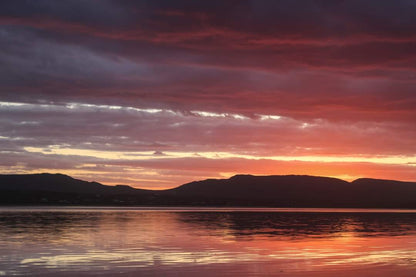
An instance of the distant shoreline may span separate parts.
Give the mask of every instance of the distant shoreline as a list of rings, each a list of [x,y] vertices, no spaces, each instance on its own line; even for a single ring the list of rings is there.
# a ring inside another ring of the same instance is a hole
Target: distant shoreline
[[[282,208],[260,207],[205,207],[191,206],[187,207],[161,206],[87,206],[59,206],[53,205],[49,206],[39,205],[10,205],[6,206],[0,206],[0,212],[15,211],[25,211],[29,210],[33,211],[68,210],[80,210],[103,211],[131,211],[154,212],[255,212],[288,213],[416,213],[416,209],[395,209],[373,208]]]
[[[386,180],[363,178],[350,182],[339,179],[327,177],[300,175],[281,175],[267,176],[237,175],[227,179],[210,179],[188,183],[169,190],[149,190],[137,189],[127,186],[109,186],[94,182],[88,182],[60,174],[33,174],[31,175],[0,175],[0,206],[85,206],[92,207],[96,206],[115,207],[164,207],[168,208],[187,207],[209,208],[213,207],[230,208],[234,207],[249,208],[296,208],[319,209],[323,208],[354,209],[416,209],[416,183]]]

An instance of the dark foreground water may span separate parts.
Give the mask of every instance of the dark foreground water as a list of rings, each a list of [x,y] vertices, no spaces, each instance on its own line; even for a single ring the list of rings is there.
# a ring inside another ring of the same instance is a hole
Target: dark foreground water
[[[416,212],[408,211],[341,210],[321,209],[188,209],[134,208],[130,209],[112,208],[44,208],[27,207],[23,208],[0,208],[0,276],[18,275],[67,276],[93,275],[164,276],[393,276],[416,276]]]

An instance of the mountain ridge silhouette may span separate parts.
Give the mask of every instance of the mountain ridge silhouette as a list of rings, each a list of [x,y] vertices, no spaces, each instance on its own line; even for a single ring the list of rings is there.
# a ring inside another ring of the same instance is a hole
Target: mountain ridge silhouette
[[[227,179],[209,179],[190,182],[171,189],[157,190],[138,189],[124,185],[110,186],[101,184],[97,182],[89,182],[73,178],[67,175],[61,174],[40,173],[40,174],[6,175],[0,175],[0,204],[5,205],[21,204],[72,205],[151,205],[174,206],[182,205],[187,206],[254,206],[287,207],[330,207],[397,208],[416,208],[416,182],[405,182],[401,181],[367,178],[360,178],[351,182],[331,177],[303,175],[281,175],[259,176],[244,174],[239,174]]]

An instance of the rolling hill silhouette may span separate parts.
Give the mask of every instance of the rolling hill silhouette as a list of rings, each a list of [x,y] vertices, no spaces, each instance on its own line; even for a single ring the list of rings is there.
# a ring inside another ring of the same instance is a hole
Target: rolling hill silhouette
[[[62,174],[46,174],[18,175],[0,175],[0,204],[32,204],[95,205],[169,205],[176,206],[180,205],[207,206],[260,206],[283,207],[347,207],[380,208],[416,208],[416,183],[364,178],[349,182],[334,178],[298,175],[268,176],[237,175],[227,179],[211,179],[193,182],[169,190],[151,190],[137,189],[127,186],[108,186],[97,183],[78,180]]]

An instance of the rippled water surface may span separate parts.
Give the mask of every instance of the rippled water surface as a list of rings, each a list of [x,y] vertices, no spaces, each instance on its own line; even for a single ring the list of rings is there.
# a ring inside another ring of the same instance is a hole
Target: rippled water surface
[[[301,209],[229,209],[101,208],[36,208],[32,207],[16,208],[0,208],[0,276],[19,275],[60,275],[73,276],[86,275],[173,276],[416,276],[416,211]]]

